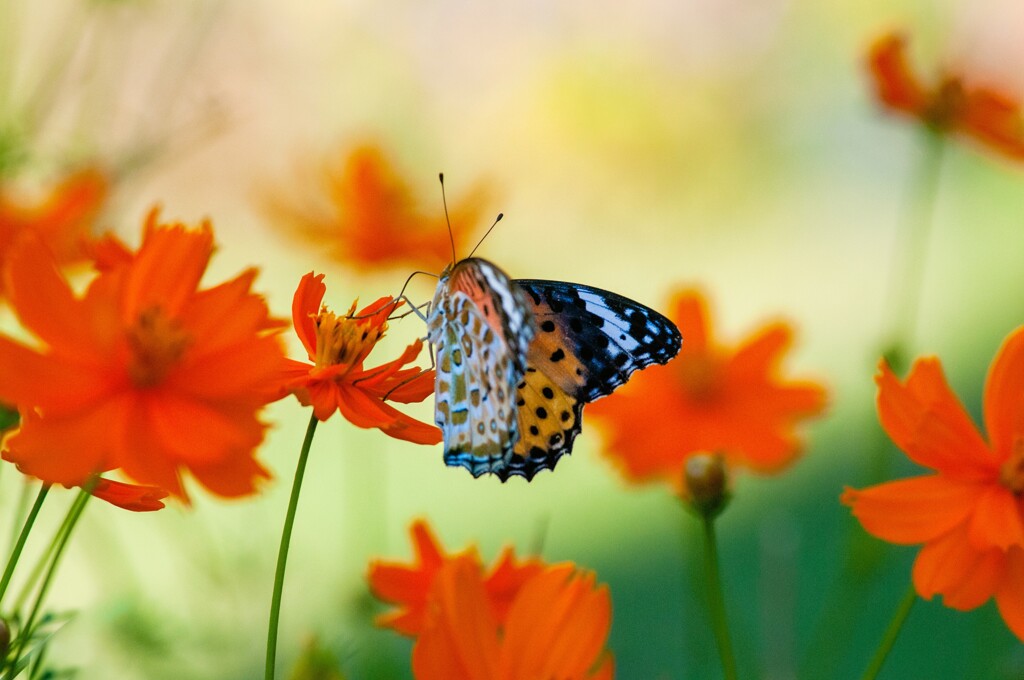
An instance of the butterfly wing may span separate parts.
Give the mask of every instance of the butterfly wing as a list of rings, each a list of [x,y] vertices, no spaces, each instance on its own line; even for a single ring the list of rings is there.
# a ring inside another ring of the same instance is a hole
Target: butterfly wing
[[[475,477],[490,472],[506,480],[514,446],[520,437],[515,404],[516,387],[526,371],[526,354],[535,329],[525,296],[499,268],[484,260],[474,258],[461,261],[440,281],[428,317],[428,337],[436,352],[435,419],[443,434],[445,462],[449,465],[466,467]]]
[[[527,351],[526,370],[517,387],[516,403],[520,440],[514,444],[508,472],[531,478],[541,469],[552,469],[562,455],[570,452],[576,435],[580,432],[583,405],[608,394],[626,382],[633,372],[655,363],[665,364],[680,351],[682,337],[674,323],[656,311],[618,294],[585,285],[544,280],[515,280],[516,286],[526,294],[538,330]]]

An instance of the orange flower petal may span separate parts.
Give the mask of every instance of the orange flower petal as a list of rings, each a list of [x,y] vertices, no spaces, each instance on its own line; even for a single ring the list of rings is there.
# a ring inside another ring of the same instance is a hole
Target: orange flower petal
[[[250,400],[254,408],[273,399],[269,396],[272,392],[276,398],[281,396],[283,345],[278,335],[255,338],[251,336],[218,353],[205,353],[200,357],[190,358],[187,363],[167,379],[167,386],[175,392],[205,400],[229,400],[236,402],[247,392],[251,394]],[[300,364],[303,376],[308,375],[308,366]]]
[[[995,594],[1004,570],[1005,554],[998,549],[976,550],[972,548],[968,539],[966,527],[962,526],[927,544],[920,551],[915,561],[912,574],[914,586],[922,598],[929,599],[936,594],[943,595],[943,605],[960,610],[968,610],[978,607]]]
[[[518,678],[583,678],[601,653],[610,627],[610,599],[606,588],[595,589],[593,574],[577,574],[572,564],[552,566],[524,584],[510,610],[500,657],[501,677],[510,680]]]
[[[263,439],[264,427],[249,408],[243,413],[237,413],[232,409],[219,408],[215,405],[192,399],[184,399],[169,391],[162,394],[155,394],[145,401],[148,425],[154,438],[161,442],[163,452],[173,460],[190,465],[205,466],[222,463],[234,452],[254,449]],[[189,427],[182,427],[182,423],[188,423]]]
[[[986,382],[984,397],[984,411],[986,430],[994,452],[1001,458],[1009,456],[1015,441],[1024,436],[1024,325],[1014,331],[1005,339],[992,364]]]
[[[1019,159],[1024,158],[1024,125],[1019,104],[1006,95],[983,88],[979,88],[967,93],[966,104],[963,108],[958,125],[961,130],[994,149],[1002,152],[1008,156]]]
[[[880,421],[891,438],[913,461],[954,478],[966,480],[990,479],[998,464],[960,403],[947,384],[940,364],[936,359],[926,358],[915,361],[905,384],[901,384],[886,364],[881,362],[876,380],[879,387],[877,402]]]
[[[945,534],[960,524],[969,516],[978,500],[985,492],[985,486],[953,482],[937,474],[889,482],[861,490],[847,488],[840,500],[852,508],[853,513],[869,533],[889,542],[901,544],[915,544],[932,540]]]
[[[263,481],[271,479],[273,475],[253,457],[252,447],[245,447],[236,451],[227,453],[222,460],[208,463],[193,463],[189,465],[189,470],[198,482],[208,490],[224,498],[237,498],[250,495],[258,491]]]
[[[127,484],[103,478],[99,478],[92,487],[90,491],[91,495],[121,508],[135,512],[149,512],[159,510],[166,506],[160,501],[169,495],[167,491],[158,487]]]
[[[882,37],[874,43],[869,52],[869,66],[878,99],[891,108],[912,115],[922,115],[927,105],[927,100],[924,90],[908,66],[906,58],[906,40],[904,36],[894,33]]]
[[[253,334],[286,326],[284,321],[270,318],[265,299],[250,292],[258,271],[250,268],[237,277],[222,284],[195,293],[188,301],[181,313],[181,320],[186,325],[196,347],[201,349],[204,354],[216,354],[228,349],[234,349],[241,343],[247,342]]]
[[[126,413],[126,405],[123,400],[114,399],[96,404],[93,408],[70,417],[42,419],[32,414],[23,413],[20,430],[6,440],[3,458],[18,465],[22,472],[52,483],[60,483],[67,487],[83,485],[92,474],[115,468],[114,456],[108,443],[111,435],[122,427]]]
[[[417,640],[412,653],[412,669],[417,680],[489,680],[500,677],[495,673],[499,651],[498,628],[487,599],[479,565],[470,558],[460,556],[445,564],[439,571],[434,583],[431,598],[436,607],[426,628]]]
[[[504,550],[492,569],[486,580],[486,588],[498,622],[504,626],[512,603],[524,584],[544,570],[544,564],[538,559],[529,559],[521,563],[516,559],[514,550],[510,547]]]
[[[1008,627],[1020,640],[1024,641],[1024,551],[1019,548],[1011,548],[1007,555],[1005,568],[999,588],[995,595],[999,612]]]
[[[148,215],[143,242],[129,270],[122,302],[123,321],[128,324],[133,323],[139,314],[153,307],[161,308],[171,318],[178,316],[189,298],[196,293],[199,282],[213,252],[213,228],[205,221],[198,230],[188,230],[180,224],[159,228],[158,222],[159,208],[154,208]],[[167,272],[175,272],[172,277]]]
[[[0,382],[0,402],[12,405],[30,405],[53,415],[71,415],[93,403],[110,391],[111,387],[95,369],[45,356],[0,336],[0,374],[3,378]]]
[[[681,354],[697,354],[705,352],[709,347],[709,315],[704,296],[695,290],[684,290],[677,295],[674,305],[674,312],[671,317],[678,327],[683,330],[684,337]]]
[[[1012,546],[1024,547],[1024,524],[1022,524],[1020,500],[1008,489],[998,484],[989,484],[976,501],[969,525],[969,537],[972,546],[979,550],[995,547],[1005,550]]]
[[[400,403],[418,403],[434,393],[435,373],[433,369],[425,370],[416,368],[396,372],[392,381],[388,384],[386,393],[389,401]]]
[[[323,282],[324,274],[315,275],[312,271],[302,277],[293,299],[292,308],[292,315],[294,327],[300,340],[307,351],[308,357],[311,361],[315,360],[316,352],[316,333],[314,316],[319,312],[326,290],[326,286]]]
[[[38,239],[26,237],[12,247],[9,257],[6,286],[10,301],[16,312],[20,323],[48,345],[51,349],[65,356],[95,360],[89,351],[94,347],[92,324],[94,320],[83,314],[81,303],[76,299],[64,278],[57,270],[52,255]]]
[[[425,521],[417,520],[412,524],[410,531],[416,556],[414,566],[378,561],[371,563],[368,575],[368,581],[373,592],[378,599],[398,605],[404,609],[377,618],[377,625],[391,628],[405,635],[418,635],[425,625],[426,601],[437,572],[447,559],[433,533]],[[468,554],[479,560],[471,550]]]

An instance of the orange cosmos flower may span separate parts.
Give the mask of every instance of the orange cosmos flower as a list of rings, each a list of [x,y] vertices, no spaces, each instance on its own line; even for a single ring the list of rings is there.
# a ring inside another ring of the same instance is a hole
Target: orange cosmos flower
[[[446,555],[425,521],[417,520],[411,525],[410,532],[416,556],[416,564],[410,566],[379,561],[371,563],[368,578],[369,584],[377,598],[400,607],[395,611],[378,617],[377,624],[408,636],[416,636],[423,632],[426,625],[430,596],[435,580],[444,565],[456,559],[470,559],[480,571],[484,568],[474,548],[469,548],[455,555]],[[516,560],[513,548],[507,547],[491,568],[483,584],[495,615],[500,623],[505,621],[512,600],[524,582],[541,571],[544,565],[537,559]]]
[[[11,302],[23,326],[41,341],[36,349],[0,336],[0,401],[19,405],[21,428],[5,441],[4,459],[15,462],[23,472],[53,483],[81,486],[95,473],[118,469],[137,482],[162,488],[187,501],[180,474],[186,469],[206,488],[222,497],[254,493],[258,479],[270,476],[253,457],[267,427],[256,416],[261,407],[276,398],[278,369],[284,353],[277,333],[282,324],[270,318],[263,298],[249,291],[256,272],[253,268],[224,284],[200,290],[198,286],[213,250],[213,229],[205,221],[198,230],[158,223],[156,209],[147,216],[141,248],[95,276],[82,296],[77,297],[55,268],[51,255],[39,239],[25,239],[14,246],[7,274]]]
[[[340,317],[320,305],[326,290],[322,275],[310,273],[302,278],[293,299],[292,311],[295,330],[307,351],[310,363],[286,359],[282,376],[285,392],[294,393],[303,405],[312,405],[317,418],[323,422],[336,411],[358,427],[379,429],[392,437],[421,444],[436,444],[442,439],[438,427],[420,422],[390,406],[387,401],[409,403],[422,401],[433,392],[434,372],[402,367],[415,360],[423,345],[419,339],[408,347],[398,359],[370,369],[364,368],[364,361],[387,330],[387,318],[402,303],[389,297],[382,298],[355,314],[355,302],[346,315]]]
[[[295,227],[299,234],[318,246],[325,247],[334,259],[368,271],[382,267],[428,267],[438,271],[452,259],[451,244],[446,220],[440,206],[423,214],[409,188],[379,147],[365,143],[349,152],[340,167],[329,164],[311,184],[319,186],[319,193],[296,200],[273,200],[269,208],[273,214]],[[478,186],[453,204],[450,213],[457,252],[465,254],[470,231],[460,227],[477,224],[488,193],[482,185]]]
[[[67,176],[42,200],[34,204],[26,204],[15,197],[10,187],[0,183],[0,273],[5,269],[15,242],[25,233],[32,234],[48,248],[58,266],[80,263],[87,260],[82,244],[88,239],[90,230],[107,196],[109,187],[106,176],[93,167]],[[0,295],[4,295],[4,285],[0,277]]]
[[[676,296],[671,317],[685,336],[680,354],[666,366],[650,366],[613,394],[589,407],[588,413],[604,425],[608,435],[605,450],[630,481],[639,482],[654,478],[665,479],[681,490],[685,461],[696,452],[720,453],[730,466],[745,466],[760,472],[776,472],[788,464],[798,453],[801,445],[793,430],[801,419],[821,413],[827,400],[824,389],[815,382],[782,380],[778,366],[793,334],[788,324],[772,323],[732,350],[713,341],[705,300],[696,291],[686,291]]]
[[[954,132],[973,138],[992,149],[1010,157],[1024,159],[1024,120],[1021,115],[1020,104],[1008,95],[986,87],[967,88],[958,74],[943,74],[937,85],[929,90],[910,69],[906,57],[906,38],[898,33],[891,33],[883,36],[874,43],[869,54],[869,66],[878,99],[890,109],[918,119],[936,130]]]
[[[521,678],[542,678],[611,680],[614,670],[612,658],[604,649],[611,621],[610,597],[606,586],[596,586],[594,575],[569,564],[547,565],[537,559],[517,560],[512,548],[506,548],[492,567],[486,571],[474,547],[452,555],[445,554],[425,522],[416,520],[410,529],[417,558],[412,565],[378,562],[371,564],[368,579],[377,598],[399,605],[399,609],[378,618],[378,624],[417,638],[411,659],[416,680],[517,680]]]
[[[913,566],[913,581],[918,594],[926,600],[941,593],[945,605],[958,610],[974,609],[994,597],[1004,621],[1016,636],[1024,640],[1024,507],[1020,504],[1024,485],[1024,326],[1006,338],[990,369],[985,386],[983,410],[988,442],[981,436],[946,381],[939,360],[932,358],[918,359],[902,384],[883,361],[877,378],[879,419],[888,434],[910,459],[935,473],[891,482],[860,490],[847,489],[841,498],[870,534],[896,544],[924,544]]]

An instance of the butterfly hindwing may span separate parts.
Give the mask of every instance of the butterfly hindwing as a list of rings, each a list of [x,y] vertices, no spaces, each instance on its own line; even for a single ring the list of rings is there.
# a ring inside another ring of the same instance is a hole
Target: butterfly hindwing
[[[514,453],[509,463],[512,474],[522,475],[529,481],[540,470],[553,468],[562,455],[570,452],[575,438],[581,429],[583,402],[560,387],[551,376],[528,363],[525,376],[517,387],[517,413],[520,438],[514,448]]]
[[[574,439],[581,429],[583,405],[606,395],[627,381],[632,373],[654,363],[665,363],[678,353],[681,343],[679,331],[670,320],[653,310],[620,295],[589,286],[564,282],[518,279],[515,284],[528,295],[538,332],[528,350],[526,375],[518,386],[517,402],[520,437],[510,463],[515,473],[530,478],[540,469],[552,469],[562,455],[570,453]]]

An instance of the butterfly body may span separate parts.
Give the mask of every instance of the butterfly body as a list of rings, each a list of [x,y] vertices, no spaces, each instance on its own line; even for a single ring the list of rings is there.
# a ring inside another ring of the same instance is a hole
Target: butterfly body
[[[586,285],[544,280],[512,280],[497,266],[482,258],[467,258],[452,265],[442,274],[428,316],[428,338],[436,350],[435,420],[443,432],[446,464],[466,467],[475,477],[490,472],[504,481],[513,474],[531,479],[541,469],[552,469],[563,454],[570,453],[575,436],[580,432],[584,404],[611,393],[635,371],[654,363],[666,363],[679,351],[681,339],[678,329],[664,316],[623,296]]]

